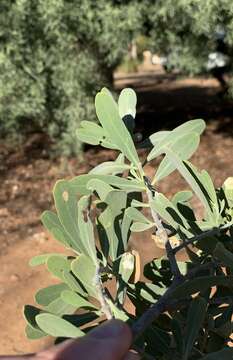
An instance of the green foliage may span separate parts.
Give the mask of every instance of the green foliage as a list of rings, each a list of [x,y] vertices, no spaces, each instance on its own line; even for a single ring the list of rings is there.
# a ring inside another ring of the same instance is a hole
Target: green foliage
[[[50,233],[68,249],[73,251],[73,255],[46,254],[37,256],[30,261],[31,266],[44,265],[62,283],[39,290],[34,298],[41,309],[26,304],[24,314],[27,322],[26,333],[29,338],[34,339],[49,335],[56,337],[79,337],[103,320],[113,317],[127,321],[132,328],[135,344],[141,348],[143,359],[154,358],[163,360],[176,359],[188,360],[195,359],[232,359],[233,351],[229,346],[229,337],[232,332],[233,294],[233,224],[232,179],[227,179],[221,188],[215,189],[209,174],[205,170],[200,171],[188,160],[196,149],[205,126],[203,120],[191,120],[171,131],[161,131],[150,136],[147,160],[141,163],[133,141],[133,129],[137,95],[130,89],[122,90],[117,104],[108,90],[104,88],[96,96],[96,110],[99,120],[98,131],[92,131],[92,124],[85,122],[77,132],[78,137],[92,143],[100,144],[120,151],[116,160],[98,165],[88,173],[66,181],[57,181],[53,192],[57,214],[46,210],[42,216],[43,223]],[[128,244],[134,232],[140,232],[143,238],[145,230],[165,248],[167,255],[161,258],[156,257],[141,270],[140,259],[143,255],[143,247],[140,254],[130,248]],[[159,191],[159,180],[176,170],[180,172],[189,188],[175,194],[171,200]],[[147,175],[145,165],[162,154],[164,155],[151,180]],[[198,198],[203,208],[203,218],[198,217],[190,201],[194,195]],[[127,298],[135,308],[135,314],[129,313],[125,308]],[[181,250],[186,253],[186,261],[177,261],[176,254]],[[111,296],[107,288],[110,282],[115,289]],[[172,246],[174,237],[177,243]]]
[[[217,50],[217,32],[225,31],[226,35],[225,42],[228,47],[228,54],[232,60],[233,30],[233,10],[231,0],[217,1],[219,0],[210,0],[206,1],[198,0],[176,0],[178,1],[167,0],[151,1],[144,1],[144,15],[146,19],[147,32],[150,40],[151,47],[158,53],[169,56],[168,69],[175,68],[187,73],[196,74],[202,72],[206,72],[206,65],[208,58],[208,54]]]
[[[128,44],[140,28],[140,14],[134,5],[134,1],[126,2],[117,2],[102,0],[95,3],[89,0],[68,1],[64,0],[26,0],[14,1],[2,0],[0,6],[0,132],[2,137],[10,134],[16,138],[28,132],[35,131],[43,131],[49,134],[54,141],[54,147],[67,154],[77,152],[81,146],[74,134],[81,120],[95,120],[94,109],[92,100],[100,85],[107,84],[111,85],[113,71],[127,52]]]

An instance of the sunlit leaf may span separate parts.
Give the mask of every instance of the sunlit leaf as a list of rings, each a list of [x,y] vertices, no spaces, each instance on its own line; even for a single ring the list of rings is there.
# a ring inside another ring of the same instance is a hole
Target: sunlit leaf
[[[76,193],[80,195],[87,195],[91,193],[91,189],[87,189],[87,183],[92,179],[97,179],[101,180],[110,185],[128,192],[140,192],[146,190],[144,182],[136,180],[131,180],[112,175],[107,175],[87,174],[83,174],[85,175],[80,175],[76,177],[75,177],[71,180],[69,182],[71,186]]]
[[[185,160],[189,159],[196,150],[198,148],[199,142],[199,138],[197,134],[193,133],[190,134],[187,134],[180,138],[169,146],[169,150],[177,154],[177,156],[183,160]],[[168,156],[165,156],[165,157],[160,164],[156,172],[155,177],[157,181],[158,181],[172,173],[176,168]],[[166,149],[164,151],[166,154]]]
[[[103,128],[97,124],[93,122],[87,121],[83,121],[80,123],[80,127],[77,131],[77,137],[80,141],[93,145],[100,145],[104,147],[112,149],[116,149],[118,147],[107,138],[107,135]]]
[[[93,226],[89,216],[88,208],[89,204],[89,197],[87,196],[83,196],[78,202],[78,226],[79,230],[82,235],[80,238],[80,242],[82,243],[82,247],[84,248],[83,254],[84,254],[91,257],[93,262],[93,263],[97,263],[96,251],[95,244],[95,239]]]
[[[136,112],[137,97],[136,94],[133,89],[129,88],[126,88],[122,90],[119,96],[118,103],[120,117],[123,119],[123,117],[127,115],[131,115],[134,119],[135,118]]]
[[[71,266],[72,271],[76,277],[80,280],[84,287],[90,295],[96,297],[96,290],[95,286],[96,276],[96,267],[91,258],[82,254],[76,259],[72,261]]]
[[[130,165],[124,164],[119,164],[114,161],[107,161],[109,162],[104,162],[98,165],[93,169],[89,172],[89,174],[93,174],[110,175],[114,175],[123,173],[125,170],[129,170],[131,167]]]
[[[138,222],[134,222],[131,226],[130,230],[133,232],[140,232],[145,231],[153,227],[154,225],[154,223],[151,223],[147,224]]]
[[[74,338],[83,336],[84,334],[80,329],[71,324],[67,321],[53,314],[51,314],[43,313],[36,316],[36,321],[41,330],[48,334],[53,336],[55,337],[59,337]]]
[[[85,247],[82,246],[78,224],[78,214],[77,199],[73,190],[68,181],[61,180],[56,183],[53,191],[54,195],[55,204],[59,219],[63,227],[71,240],[72,247],[80,253],[85,251]]]
[[[44,226],[54,237],[57,240],[67,247],[74,247],[73,241],[69,234],[67,233],[61,223],[61,222],[56,214],[51,211],[44,211],[41,217],[41,220]]]
[[[97,309],[96,307],[84,298],[78,294],[73,291],[67,290],[66,290],[61,293],[61,298],[64,302],[73,306],[77,308],[75,309],[84,308],[93,309]]]
[[[130,134],[127,129],[119,115],[118,108],[112,97],[106,94],[106,92],[100,91],[96,96],[95,103],[96,111],[98,118],[100,122],[107,134],[108,138],[112,140],[114,144],[116,144],[121,152],[136,166],[140,163],[133,141]]]
[[[70,270],[70,262],[67,258],[66,256],[60,256],[54,255],[56,256],[49,256],[46,263],[47,265],[48,270],[56,277],[62,280],[63,280],[63,273],[65,270],[68,271]]]
[[[35,297],[36,302],[40,305],[46,306],[54,300],[60,297],[61,292],[69,289],[67,285],[63,283],[59,284],[50,286],[39,290],[36,294]]]

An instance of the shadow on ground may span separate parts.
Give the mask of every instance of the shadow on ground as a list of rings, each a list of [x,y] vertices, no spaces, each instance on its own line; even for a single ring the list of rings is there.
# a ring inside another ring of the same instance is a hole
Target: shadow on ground
[[[217,81],[212,78],[182,78],[174,74],[163,74],[148,72],[147,73],[133,74],[126,76],[117,73],[115,80],[115,86],[118,91],[125,87],[133,87],[137,93],[138,99],[138,114],[136,120],[137,128],[145,137],[152,133],[161,129],[171,129],[190,119],[203,118],[208,124],[215,122],[215,132],[221,132],[223,136],[233,136],[233,100],[221,95],[221,89]]]

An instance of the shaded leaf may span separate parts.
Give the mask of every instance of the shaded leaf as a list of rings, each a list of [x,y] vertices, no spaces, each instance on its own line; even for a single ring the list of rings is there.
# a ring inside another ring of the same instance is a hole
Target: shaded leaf
[[[40,331],[38,326],[38,329],[36,329],[28,324],[27,325],[25,329],[25,333],[28,339],[33,340],[37,340],[42,338],[46,336],[47,336],[47,334],[41,330]]]
[[[206,310],[207,303],[205,299],[201,297],[196,297],[191,301],[188,312],[186,330],[184,340],[185,344],[184,349],[184,355],[183,360],[187,360],[190,353],[191,352],[196,339],[197,338],[202,325],[205,318]]]
[[[222,243],[218,242],[213,253],[214,257],[215,257],[222,262],[224,266],[231,267],[229,268],[233,269],[233,254],[228,250],[225,247]]]
[[[225,348],[221,350],[216,352],[211,353],[207,355],[202,358],[204,360],[232,360],[233,358],[233,348]]]
[[[225,286],[231,288],[233,288],[233,276],[201,276],[203,277],[198,277],[193,280],[189,280],[184,283],[184,284],[177,286],[177,288],[173,290],[172,295],[174,297],[177,299],[184,298],[196,293],[200,291],[204,291],[214,286],[220,286],[218,285]]]

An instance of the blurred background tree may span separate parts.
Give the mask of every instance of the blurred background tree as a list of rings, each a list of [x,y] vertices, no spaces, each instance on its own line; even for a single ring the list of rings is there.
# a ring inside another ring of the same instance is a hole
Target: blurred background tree
[[[156,52],[168,56],[168,68],[178,68],[181,72],[194,75],[200,73],[205,73],[207,70],[208,57],[210,53],[219,51],[226,52],[232,60],[233,53],[233,4],[231,0],[179,0],[175,1],[169,0],[158,0],[154,1],[144,0],[145,31],[150,39],[150,47]]]
[[[233,5],[231,0],[155,0],[98,0],[1,0],[0,7],[0,131],[1,137],[11,136],[18,141],[28,132],[39,131],[47,133],[59,151],[67,155],[77,153],[81,147],[75,136],[75,130],[81,120],[95,120],[93,96],[103,86],[111,86],[114,71],[124,59],[126,70],[135,70],[145,47],[167,58],[166,69],[177,69],[182,73],[196,74],[206,72],[209,54],[219,47],[219,35],[224,34],[224,43],[230,60],[233,55]],[[136,41],[139,53],[138,59],[129,60],[129,50]]]
[[[53,140],[60,152],[67,154],[78,153],[79,145],[75,136],[75,131],[80,121],[95,119],[93,99],[96,92],[103,86],[111,85],[113,71],[127,51],[130,42],[140,30],[140,13],[135,5],[135,1],[77,0],[20,0],[14,1],[2,0],[0,4],[0,132],[2,136],[11,135],[17,138],[28,132],[37,130],[47,132]]]

